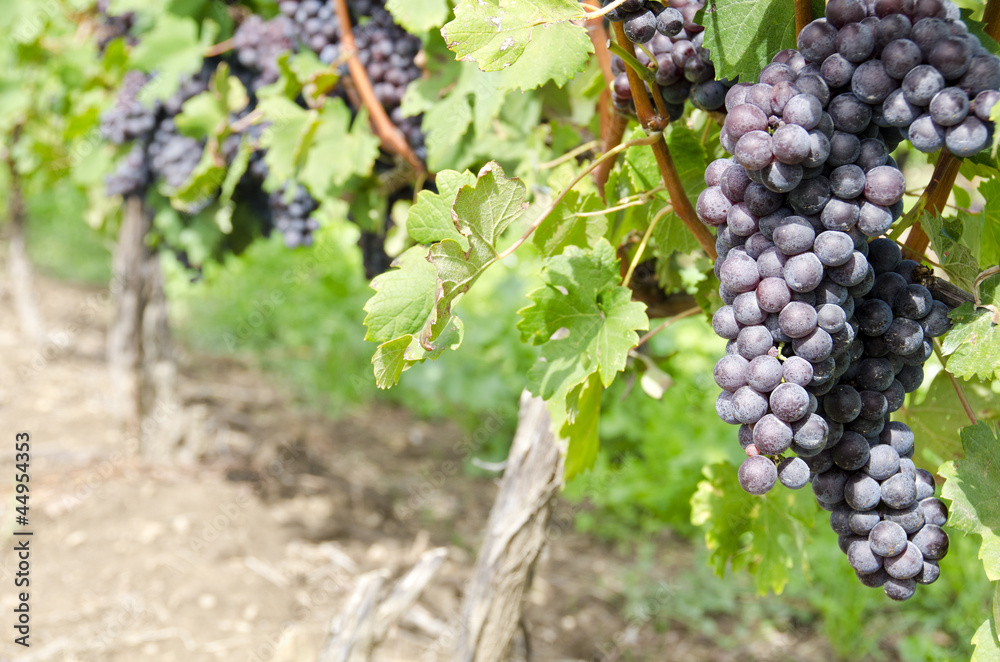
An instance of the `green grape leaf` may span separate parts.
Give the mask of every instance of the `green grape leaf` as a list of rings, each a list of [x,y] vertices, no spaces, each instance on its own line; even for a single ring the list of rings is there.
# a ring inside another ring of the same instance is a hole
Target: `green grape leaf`
[[[949,508],[949,525],[965,533],[978,535],[983,540],[978,557],[983,561],[987,576],[992,581],[1000,580],[1000,499],[997,494],[1000,483],[1000,441],[995,423],[981,423],[961,430],[961,439],[965,457],[942,465],[938,473],[946,479],[941,495],[952,502]]]
[[[593,49],[584,27],[566,22],[584,18],[585,12],[577,0],[462,0],[455,10],[455,18],[444,26],[442,32],[449,47],[461,61],[475,61],[482,71],[499,71],[512,66],[526,54],[530,55],[506,82],[507,87],[533,88],[550,80],[561,86],[584,67]],[[532,46],[535,40],[543,43]]]
[[[993,178],[984,181],[978,189],[985,199],[985,206],[979,217],[979,223],[971,226],[978,227],[978,258],[980,267],[984,269],[1000,263],[1000,180]]]
[[[705,527],[706,544],[710,552],[709,563],[721,577],[730,562],[734,571],[746,569],[754,574],[756,589],[762,594],[772,590],[779,594],[788,582],[789,571],[799,559],[805,559],[804,544],[815,517],[815,507],[803,491],[795,492],[777,489],[763,497],[753,496],[742,490],[737,481],[737,467],[728,462],[707,465],[703,470],[704,477],[691,499],[693,525]]]
[[[219,104],[218,101],[209,90],[193,97],[184,103],[182,111],[175,119],[176,125],[182,134],[199,139],[221,132],[220,127],[225,125],[228,115],[227,109]]]
[[[353,176],[369,176],[379,153],[380,140],[370,131],[367,111],[363,109],[352,118],[352,112],[342,99],[336,98],[326,103],[319,112],[314,130],[309,131],[306,157],[300,172],[300,181],[317,195],[328,192],[331,186],[342,186]]]
[[[704,47],[709,49],[719,78],[733,78],[740,77],[742,81],[755,82],[761,69],[768,64],[773,54],[783,49],[796,47],[796,36],[793,3],[783,0],[714,0],[714,11],[705,11],[703,22],[705,28]],[[812,0],[814,16],[822,16],[824,3],[820,0]]]
[[[437,192],[425,190],[418,195],[416,204],[410,209],[406,222],[406,230],[410,237],[419,243],[428,245],[446,239],[461,241],[461,236],[451,216],[451,208],[460,189],[475,184],[477,178],[468,171],[461,173],[450,169],[437,174],[436,180]]]
[[[570,245],[562,254],[546,259],[541,274],[544,286],[528,295],[533,304],[518,312],[522,318],[518,325],[523,340],[542,346],[542,360],[534,365],[529,373],[529,389],[545,399],[565,398],[570,391],[596,371],[605,387],[611,384],[618,372],[624,369],[628,353],[639,341],[637,330],[647,330],[649,324],[644,304],[631,301],[631,290],[620,285],[619,263],[614,250],[603,238],[594,249],[586,250]]]
[[[433,28],[441,26],[448,18],[450,6],[447,0],[387,0],[386,8],[393,16],[396,22],[412,34],[418,34],[426,32]]]
[[[697,134],[683,123],[679,122],[674,122],[669,125],[670,129],[665,138],[681,181],[688,196],[694,199],[706,186],[704,180],[704,174],[708,164],[708,156],[704,145]],[[652,153],[650,149],[644,151]]]
[[[167,99],[179,89],[180,81],[200,70],[204,59],[204,50],[214,41],[215,31],[209,28],[215,23],[205,23],[199,39],[199,25],[194,19],[169,13],[159,15],[150,31],[145,34],[133,51],[130,60],[130,66],[148,72],[156,72],[156,84],[148,89],[155,99]]]
[[[432,341],[438,329],[449,320],[451,307],[456,298],[468,291],[485,269],[498,259],[497,242],[510,223],[519,218],[527,207],[525,186],[519,179],[507,179],[499,164],[491,162],[480,170],[476,184],[463,187],[457,194],[452,210],[452,216],[463,240],[445,239],[431,246],[428,258],[438,271],[437,316],[427,340]]]
[[[966,213],[962,218],[944,218],[925,212],[921,220],[921,225],[930,239],[935,252],[938,256],[941,266],[953,284],[963,289],[971,291],[975,280],[980,271],[977,259],[966,245],[963,235],[970,223]]]
[[[993,310],[975,309],[973,303],[966,303],[953,311],[950,316],[954,325],[945,338],[943,345],[943,353],[949,356],[948,369],[953,375],[970,380],[973,376],[986,380],[1000,378],[1000,325],[995,324],[993,320],[994,314]]]
[[[367,328],[366,341],[385,342],[404,336],[419,334],[427,324],[434,310],[435,301],[436,271],[427,259],[427,248],[417,246],[409,249],[396,258],[390,270],[376,277],[370,285],[376,294],[366,303],[365,309],[368,313],[365,322]]]
[[[974,635],[971,641],[974,647],[974,652],[969,662],[1000,662],[1000,645],[998,645],[998,637],[995,617],[992,617],[983,622]]]
[[[407,363],[405,352],[412,342],[412,336],[404,336],[385,343],[379,346],[373,356],[372,362],[377,385],[382,389],[397,384]]]
[[[564,421],[558,429],[560,438],[566,441],[564,479],[568,481],[592,468],[596,462],[600,445],[598,432],[601,408],[601,400],[605,389],[596,372],[574,390],[572,412],[568,411],[565,400],[550,400],[550,408],[558,411],[552,415],[554,421]]]
[[[915,396],[911,397],[907,406],[901,409],[897,418],[908,425],[920,440],[920,451],[934,453],[939,463],[962,453],[959,432],[962,427],[968,425],[969,421],[949,376],[941,370],[934,378],[926,394],[920,401],[914,404]],[[977,420],[988,420],[1000,418],[1000,403],[988,384],[977,380],[971,380],[960,384]]]
[[[545,258],[562,253],[568,245],[583,248],[593,248],[608,230],[608,220],[606,215],[583,216],[577,214],[598,212],[605,206],[596,194],[583,194],[571,190],[534,232],[533,243]]]
[[[408,115],[424,114],[422,123],[430,166],[445,162],[449,155],[459,145],[472,125],[479,134],[489,130],[493,121],[499,115],[506,95],[497,87],[498,75],[481,73],[474,65],[458,64],[457,70],[445,72],[444,76],[424,79],[409,86],[403,104],[404,112]]]
[[[394,263],[394,269],[375,278],[371,285],[376,293],[366,304],[366,340],[382,343],[373,357],[379,388],[387,388],[397,383],[402,371],[423,360],[437,358],[445,349],[456,349],[461,343],[464,331],[461,320],[452,314],[451,308],[458,297],[467,292],[479,277],[498,257],[497,243],[508,226],[524,212],[525,188],[519,180],[506,178],[500,166],[492,161],[480,171],[477,180],[458,189],[452,204],[448,204],[449,197],[426,198],[424,206],[426,238],[443,237],[428,247],[416,246],[403,253]],[[433,213],[449,215],[458,233],[445,232],[444,220],[428,218]],[[449,186],[459,186],[463,176],[455,173]]]
[[[590,56],[594,53],[593,44],[585,29],[577,25],[566,23],[544,25],[536,28],[532,39],[527,45],[521,57],[503,71],[500,79],[503,88],[530,91],[551,81],[561,88],[585,68]]]
[[[309,134],[315,129],[317,111],[301,109],[294,101],[276,96],[260,100],[258,107],[262,114],[262,120],[271,123],[269,130],[264,132],[261,145],[266,151],[264,157],[269,169],[269,180],[276,183],[272,188],[278,188],[281,183],[294,179],[299,167],[304,163]]]

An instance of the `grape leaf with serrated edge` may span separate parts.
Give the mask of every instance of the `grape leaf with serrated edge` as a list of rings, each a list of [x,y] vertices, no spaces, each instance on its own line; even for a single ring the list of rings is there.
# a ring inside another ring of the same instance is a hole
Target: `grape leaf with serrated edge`
[[[710,552],[709,563],[721,577],[730,561],[734,572],[744,568],[754,574],[756,588],[761,595],[770,590],[780,593],[788,582],[788,571],[797,560],[802,560],[804,572],[808,573],[804,546],[815,516],[812,499],[800,492],[777,490],[763,497],[754,496],[743,491],[736,480],[737,468],[729,462],[707,465],[703,470],[704,477],[691,499],[692,523],[698,526],[705,525],[706,544]],[[749,541],[744,536],[748,533],[752,534]]]
[[[518,324],[523,340],[542,346],[543,361],[536,363],[529,373],[529,389],[546,400],[556,397],[561,399],[596,371],[605,386],[610,385],[618,372],[624,369],[628,352],[640,340],[636,331],[649,329],[644,304],[631,301],[631,290],[621,286],[618,262],[614,250],[606,240],[601,240],[593,250],[584,250],[574,246],[567,247],[563,253],[546,260],[541,273],[545,286],[529,294],[532,304],[518,312],[522,319]]]
[[[942,491],[942,497],[951,501],[949,509],[949,526],[969,534],[979,535],[982,539],[979,557],[983,562],[987,575],[992,582],[1000,579],[1000,487],[1000,441],[997,437],[996,424],[981,423],[961,430],[961,439],[965,458],[948,462],[940,467],[939,474],[947,479]]]
[[[585,66],[593,47],[582,26],[567,23],[585,17],[584,9],[574,0],[463,0],[455,9],[455,18],[442,28],[442,33],[459,60],[476,62],[482,71],[499,71],[520,64],[506,81],[506,87],[528,89],[539,86],[550,80],[561,86]],[[518,62],[527,51],[532,56],[525,62]],[[533,40],[540,40],[541,44],[532,45]]]
[[[705,28],[704,47],[709,49],[719,78],[740,78],[744,81],[755,82],[761,69],[769,62],[772,55],[783,49],[796,47],[796,36],[793,3],[782,0],[714,0],[714,11],[705,11],[703,21]],[[823,15],[824,3],[820,0],[812,0],[813,14],[818,17]]]

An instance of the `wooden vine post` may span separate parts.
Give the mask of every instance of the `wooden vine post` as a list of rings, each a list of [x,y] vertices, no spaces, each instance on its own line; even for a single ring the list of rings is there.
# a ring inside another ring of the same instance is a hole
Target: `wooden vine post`
[[[520,401],[519,422],[495,502],[491,510],[484,537],[471,578],[466,585],[453,662],[501,662],[510,659],[509,650],[521,619],[523,599],[529,587],[533,570],[547,540],[547,529],[555,499],[563,481],[563,454],[557,442],[546,405],[542,400],[525,392]]]

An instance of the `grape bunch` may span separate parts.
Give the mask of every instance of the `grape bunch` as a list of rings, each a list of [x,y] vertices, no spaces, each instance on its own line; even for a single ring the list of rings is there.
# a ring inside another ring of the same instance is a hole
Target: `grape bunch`
[[[126,73],[116,104],[102,116],[101,131],[110,142],[117,144],[133,143],[133,147],[106,181],[106,192],[110,195],[141,194],[154,179],[160,178],[171,188],[177,188],[186,182],[200,161],[206,143],[183,135],[177,129],[173,118],[181,112],[184,102],[208,89],[208,82],[215,63],[207,60],[201,71],[181,82],[177,91],[165,101],[146,101],[141,97],[152,79],[138,70]]]
[[[709,52],[702,46],[705,28],[694,22],[695,15],[705,4],[699,0],[674,1],[669,8],[659,3],[638,0],[624,3],[607,14],[610,21],[621,21],[627,38],[634,43],[646,45],[636,51],[639,63],[656,71],[656,81],[672,121],[678,119],[682,114],[685,101],[689,98],[696,107],[705,110],[718,110],[723,107],[730,82],[716,79]],[[612,70],[615,76],[612,87],[614,105],[619,111],[634,113],[630,83],[626,74],[624,61],[616,55],[612,59]]]
[[[717,363],[713,375],[723,391],[716,402],[720,418],[739,427],[738,439],[748,455],[738,471],[740,485],[751,494],[764,494],[778,482],[796,490],[811,482],[818,504],[829,511],[842,548],[863,584],[882,587],[890,599],[905,600],[914,594],[916,584],[935,582],[948,545],[945,504],[934,498],[934,478],[913,465],[914,435],[904,424],[890,420],[905,396],[920,386],[933,339],[949,330],[949,308],[918,282],[919,263],[904,259],[897,245],[883,236],[902,213],[905,181],[890,153],[908,135],[886,121],[885,101],[899,80],[870,73],[884,66],[865,35],[931,19],[947,24],[954,7],[940,0],[907,3],[910,14],[893,13],[900,0],[830,0],[827,19],[814,22],[801,33],[797,50],[782,51],[760,73],[759,82],[734,85],[726,95],[727,116],[719,140],[731,157],[710,163],[696,210],[702,222],[718,229],[716,273],[724,306],[715,313],[712,327],[728,342],[726,355]],[[947,79],[970,88],[987,118],[996,98],[964,79],[952,72]],[[987,143],[955,138],[942,140],[956,156],[968,156]],[[963,124],[979,123],[988,135],[993,128],[978,116],[962,119]],[[969,46],[970,62],[982,54]]]
[[[160,105],[158,101],[146,105],[140,97],[149,79],[143,72],[133,70],[125,74],[114,106],[101,116],[101,130],[104,137],[113,143],[119,145],[148,136],[155,129]]]
[[[305,187],[301,185],[297,185],[291,198],[288,197],[287,186],[270,194],[268,201],[271,217],[271,222],[282,234],[285,245],[289,248],[313,245],[313,232],[318,229],[319,223],[310,217],[318,207],[318,203],[314,200]]]
[[[253,78],[249,86],[253,92],[261,87],[276,82],[280,76],[277,60],[282,53],[293,50],[295,43],[295,26],[287,17],[279,16],[267,21],[256,15],[251,15],[240,24],[233,36],[233,50],[240,65],[259,74]]]
[[[986,50],[961,19],[958,7],[950,1],[932,0],[880,0],[873,2],[855,1],[834,3],[825,20],[814,21],[803,29],[798,40],[799,51],[811,67],[817,67],[831,88],[849,91],[872,108],[872,122],[879,126],[896,128],[920,151],[930,153],[945,147],[957,157],[970,157],[990,144],[993,130],[989,112],[1000,97],[1000,60]]]

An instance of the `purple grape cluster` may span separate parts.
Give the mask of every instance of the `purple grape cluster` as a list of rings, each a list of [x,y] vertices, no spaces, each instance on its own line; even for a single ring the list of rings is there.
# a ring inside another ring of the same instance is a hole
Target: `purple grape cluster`
[[[993,128],[989,113],[1000,97],[1000,59],[987,51],[962,21],[957,5],[947,0],[856,0],[833,3],[825,19],[814,21],[799,34],[798,49],[808,64],[816,68],[834,92],[849,91],[872,108],[872,124],[898,129],[918,151],[930,153],[945,147],[957,157],[972,157],[991,143]]]
[[[717,80],[708,50],[703,47],[704,27],[694,22],[695,15],[705,4],[700,0],[672,1],[670,8],[660,3],[636,0],[622,4],[607,14],[610,21],[622,21],[625,34],[632,43],[645,44],[645,48],[637,49],[636,56],[640,64],[655,70],[656,80],[671,120],[675,121],[682,115],[685,101],[690,98],[695,107],[705,110],[719,110],[724,106],[726,94],[731,85],[729,81]],[[624,61],[616,55],[612,59],[612,71],[616,76],[612,86],[612,100],[619,111],[634,114],[631,87],[625,71]]]
[[[187,100],[207,90],[209,79],[214,68],[208,60],[197,74],[182,81],[177,91],[165,101],[146,101],[141,97],[151,78],[139,71],[126,72],[116,105],[102,116],[102,132],[108,140],[116,144],[133,143],[133,147],[106,181],[106,192],[110,195],[142,194],[154,180],[162,180],[171,188],[178,188],[186,182],[200,161],[206,143],[183,135],[177,129],[174,120]]]
[[[349,0],[348,5],[355,23],[353,33],[359,59],[365,67],[376,97],[386,110],[394,124],[403,132],[409,144],[423,161],[427,158],[421,126],[422,116],[404,117],[400,105],[407,86],[422,76],[415,60],[421,49],[421,40],[396,24],[384,5],[384,0]],[[325,64],[333,64],[340,56],[340,26],[332,0],[284,0],[278,5],[282,14],[294,23],[301,41],[318,55]]]
[[[271,216],[271,222],[282,234],[286,247],[293,248],[313,245],[313,234],[319,227],[318,222],[311,217],[318,207],[318,203],[314,200],[305,187],[298,184],[291,198],[287,198],[287,186],[270,194],[268,202]]]
[[[233,50],[240,65],[259,74],[252,79],[250,86],[253,91],[275,82],[279,79],[280,73],[277,62],[280,55],[295,48],[296,25],[286,17],[279,16],[267,21],[256,15],[251,15],[240,24],[233,36]]]
[[[718,229],[716,273],[724,306],[715,313],[712,327],[729,343],[713,374],[722,391],[716,404],[720,418],[739,427],[739,439],[748,456],[737,472],[741,486],[751,494],[765,494],[778,482],[796,490],[811,482],[818,504],[829,512],[841,546],[863,584],[882,587],[890,598],[903,601],[914,595],[916,583],[933,583],[940,572],[937,562],[947,553],[946,507],[934,497],[933,476],[913,466],[913,431],[890,417],[923,381],[923,366],[932,352],[932,339],[948,332],[950,309],[915,279],[919,263],[904,259],[896,243],[883,236],[902,213],[905,180],[889,152],[904,139],[898,128],[878,121],[881,100],[871,95],[862,63],[850,77],[834,77],[828,53],[819,67],[815,55],[825,53],[813,41],[824,34],[854,59],[859,58],[849,40],[884,23],[903,24],[886,8],[899,0],[830,0],[827,18],[811,25],[835,25],[835,36],[806,29],[798,50],[783,51],[761,72],[758,84],[740,83],[726,94],[727,117],[719,139],[731,157],[713,162],[706,171],[707,187],[696,203],[700,220]],[[916,22],[955,12],[949,1],[916,0],[909,8]]]

